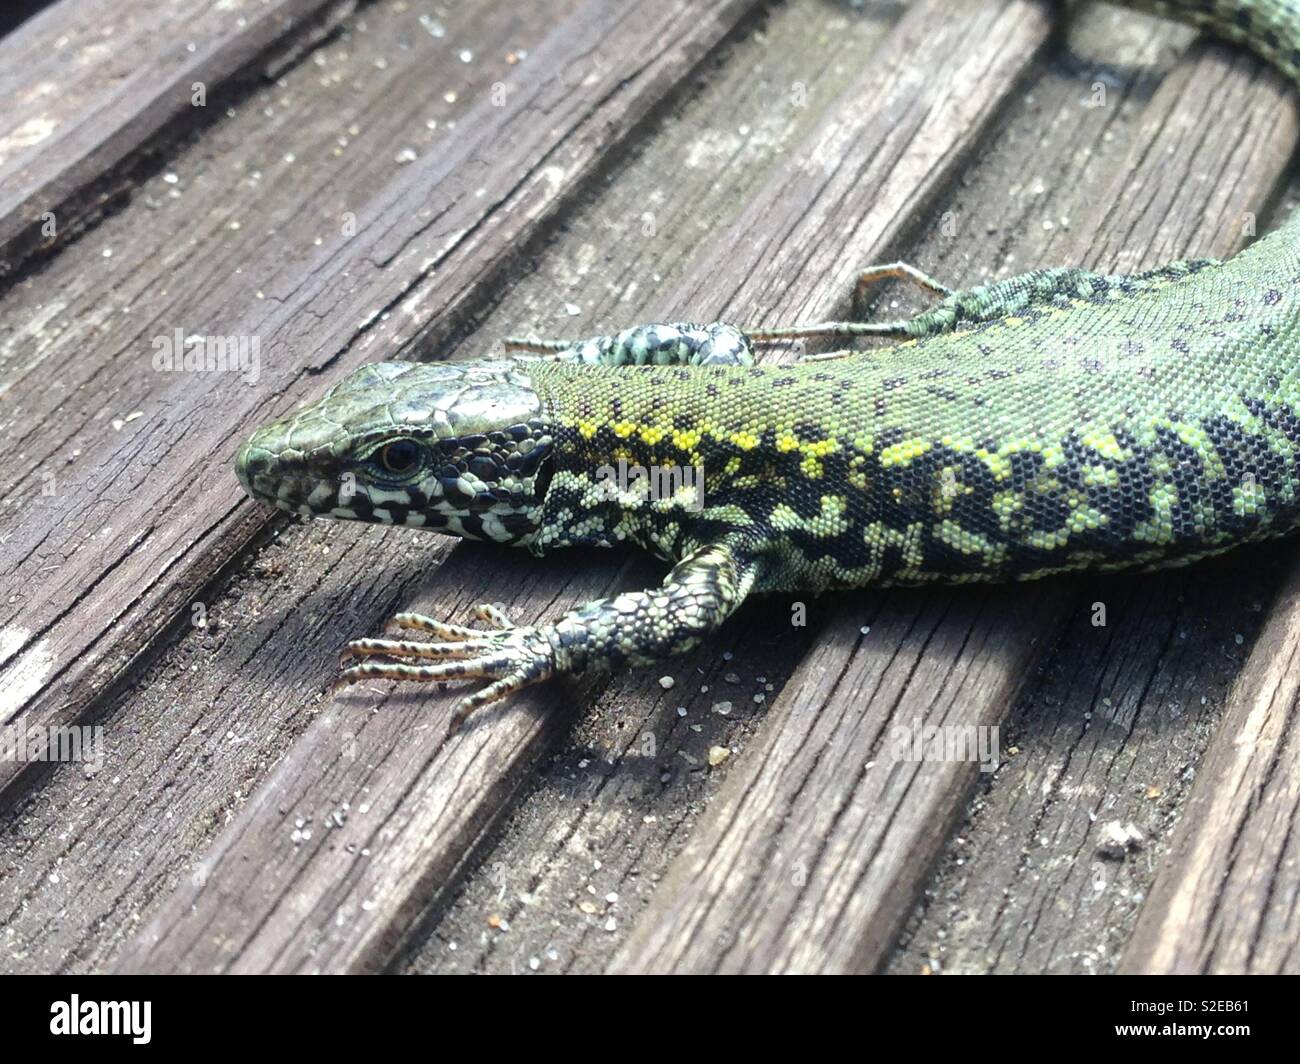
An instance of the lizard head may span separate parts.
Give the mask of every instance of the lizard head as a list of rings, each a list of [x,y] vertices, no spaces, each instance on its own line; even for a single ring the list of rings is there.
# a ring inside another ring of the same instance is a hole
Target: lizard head
[[[248,495],[296,514],[416,526],[468,538],[523,545],[530,542],[541,521],[541,504],[550,475],[553,444],[542,400],[516,362],[438,364],[387,362],[363,366],[316,401],[258,430],[238,452],[235,470]]]

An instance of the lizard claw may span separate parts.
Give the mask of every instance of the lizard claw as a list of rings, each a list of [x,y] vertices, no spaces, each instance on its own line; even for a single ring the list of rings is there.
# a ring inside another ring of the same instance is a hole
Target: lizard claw
[[[503,608],[495,604],[485,603],[474,606],[475,617],[494,628],[504,630],[514,628],[513,624],[509,619]]]
[[[505,698],[527,686],[549,679],[555,672],[555,650],[544,629],[532,626],[514,627],[499,607],[483,604],[474,610],[481,620],[494,626],[491,631],[440,622],[417,614],[398,614],[390,624],[400,628],[432,632],[437,638],[428,642],[386,639],[359,639],[347,643],[339,658],[342,670],[330,689],[334,694],[368,678],[412,682],[435,682],[480,679],[493,681],[456,702],[448,731],[454,734],[474,711]],[[377,657],[396,659],[388,661],[358,660]],[[411,664],[411,662],[434,660],[439,664]]]

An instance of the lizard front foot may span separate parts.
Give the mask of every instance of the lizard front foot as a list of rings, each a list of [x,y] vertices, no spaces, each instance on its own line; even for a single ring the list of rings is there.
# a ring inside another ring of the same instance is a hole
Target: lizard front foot
[[[556,672],[556,650],[544,627],[516,627],[493,605],[480,605],[474,608],[479,619],[492,626],[487,630],[445,623],[416,613],[398,613],[389,624],[394,628],[429,632],[437,638],[428,642],[392,639],[359,639],[347,643],[341,656],[342,671],[333,685],[334,693],[368,678],[415,682],[487,679],[493,682],[457,701],[447,733],[455,733],[472,713],[529,686],[551,678]],[[349,664],[354,658],[387,657],[397,661],[365,661]],[[408,664],[412,661],[441,661],[433,666]]]
[[[398,627],[428,632],[436,638],[429,642],[389,639],[361,639],[347,643],[334,691],[369,678],[422,682],[481,679],[493,681],[456,703],[448,732],[455,732],[474,711],[548,678],[625,663],[643,664],[690,650],[723,622],[750,591],[759,573],[759,560],[740,542],[721,541],[703,545],[677,563],[661,587],[592,601],[547,625],[514,627],[500,610],[491,606],[476,607],[477,616],[493,628],[485,630],[447,623],[416,614],[399,614],[392,620]],[[386,657],[397,661],[348,663],[356,658]],[[439,661],[431,665],[408,663],[412,661]]]

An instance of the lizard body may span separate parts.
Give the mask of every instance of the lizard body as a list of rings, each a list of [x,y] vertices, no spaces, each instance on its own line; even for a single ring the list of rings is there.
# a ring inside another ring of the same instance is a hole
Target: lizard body
[[[868,271],[863,281],[905,275],[945,296],[934,308],[906,321],[829,323],[774,330],[741,330],[725,324],[661,323],[582,341],[520,341],[540,359],[448,364],[383,363],[362,368],[319,401],[258,432],[240,452],[236,468],[249,494],[302,514],[400,523],[526,547],[539,555],[563,546],[636,544],[676,563],[662,587],[593,602],[547,625],[516,628],[490,607],[479,609],[488,631],[402,613],[397,625],[431,633],[435,640],[356,639],[341,681],[487,679],[488,685],[460,700],[453,723],[531,682],[596,666],[646,662],[692,648],[754,591],[1031,579],[1070,570],[1142,569],[1187,563],[1244,543],[1293,531],[1300,518],[1300,218],[1229,260],[1175,263],[1143,274],[1110,277],[1072,268],[1048,269],[953,293],[903,263]],[[1300,0],[1181,0],[1131,5],[1179,17],[1251,48],[1300,81]],[[792,365],[754,365],[751,345],[797,335],[903,336],[898,345]],[[629,484],[627,469],[650,474]],[[703,490],[687,489],[694,471]]]

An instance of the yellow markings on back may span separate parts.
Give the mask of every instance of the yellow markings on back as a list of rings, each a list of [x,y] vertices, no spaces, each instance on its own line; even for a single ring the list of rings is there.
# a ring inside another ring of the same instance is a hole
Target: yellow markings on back
[[[672,435],[673,445],[683,452],[693,452],[698,446],[702,438],[703,432],[702,427],[682,430],[673,430]]]
[[[929,451],[932,447],[932,443],[926,439],[916,438],[897,443],[883,449],[880,454],[880,464],[885,467],[896,466],[904,466]]]
[[[1056,468],[1063,464],[1067,461],[1065,454],[1060,448],[1049,444],[1042,446],[1040,453],[1043,459],[1043,469],[1050,469]]]
[[[1119,473],[1116,469],[1103,465],[1097,464],[1083,467],[1082,472],[1083,481],[1086,486],[1095,487],[1117,488],[1120,482]]]
[[[1128,453],[1118,442],[1113,433],[1107,432],[1087,432],[1082,436],[1081,443],[1095,451],[1103,458],[1114,461],[1123,461],[1130,457]]]
[[[983,448],[979,448],[975,452],[976,457],[980,459],[989,470],[995,481],[1002,481],[1010,479],[1012,471],[1011,463],[1002,451],[996,453],[990,452]]]
[[[1200,425],[1184,422],[1176,422],[1165,419],[1159,419],[1152,422],[1153,429],[1162,429],[1174,433],[1181,442],[1195,451],[1203,465],[1201,476],[1207,480],[1220,480],[1226,476],[1226,469],[1208,436]],[[1156,432],[1152,432],[1153,440]]]
[[[820,441],[797,444],[804,457],[800,464],[801,471],[807,476],[814,479],[819,478],[825,473],[822,458],[839,450],[839,443],[832,438]]]

